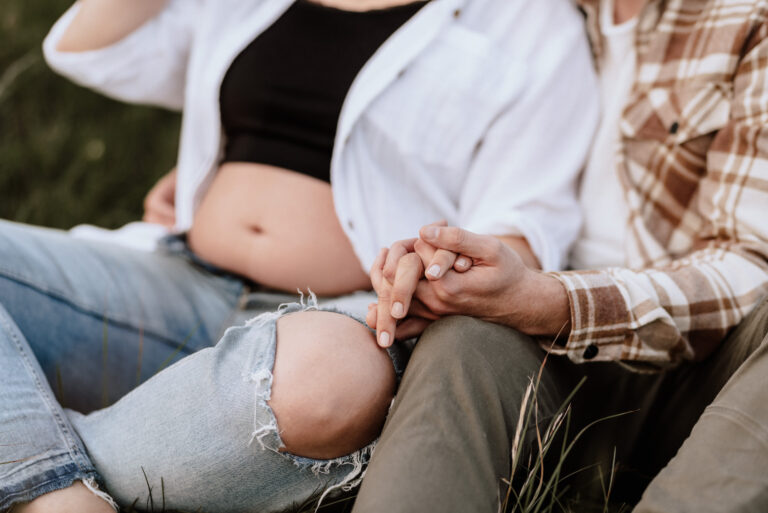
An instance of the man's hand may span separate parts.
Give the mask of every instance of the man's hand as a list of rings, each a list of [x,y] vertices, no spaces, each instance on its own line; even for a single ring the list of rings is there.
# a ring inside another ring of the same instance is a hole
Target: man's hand
[[[570,307],[565,289],[556,278],[539,272],[526,265],[519,254],[494,236],[478,235],[459,228],[428,225],[420,230],[420,239],[430,246],[464,256],[471,259],[471,266],[463,273],[447,272],[439,279],[432,281],[422,281],[417,284],[415,296],[429,311],[441,317],[447,315],[467,315],[510,326],[530,335],[555,335],[566,329],[570,319]]]
[[[442,222],[422,227],[419,239],[409,239],[397,242],[389,249],[382,249],[371,270],[372,284],[378,295],[378,303],[370,304],[366,322],[377,330],[377,341],[385,348],[394,340],[418,335],[434,320],[447,315],[467,315],[510,326],[530,335],[555,335],[566,332],[570,319],[570,305],[564,288],[556,278],[537,272],[538,262],[523,239],[513,237],[502,240],[496,236],[478,235],[456,227],[448,227]]]
[[[144,203],[144,213],[143,220],[146,222],[159,224],[171,228],[175,225],[175,201],[176,179],[176,170],[175,168],[165,175],[154,185],[145,198]]]

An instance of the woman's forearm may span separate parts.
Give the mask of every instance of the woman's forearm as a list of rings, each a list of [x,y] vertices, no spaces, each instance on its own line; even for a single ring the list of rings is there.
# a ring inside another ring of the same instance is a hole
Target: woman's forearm
[[[80,0],[81,8],[67,29],[58,43],[57,50],[65,52],[79,52],[99,49],[110,45],[124,38],[160,12],[166,5],[169,0]]]

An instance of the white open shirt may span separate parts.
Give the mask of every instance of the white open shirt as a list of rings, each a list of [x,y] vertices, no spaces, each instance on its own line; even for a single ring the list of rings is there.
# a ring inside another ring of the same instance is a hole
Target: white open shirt
[[[634,18],[617,25],[613,22],[614,0],[602,0],[600,26],[604,48],[600,65],[601,119],[581,182],[579,195],[584,219],[582,230],[573,247],[569,264],[573,269],[600,269],[608,267],[622,267],[627,264],[625,246],[628,229],[629,210],[617,169],[617,159],[622,158],[620,151],[620,120],[634,83],[636,61],[635,36],[638,19]]]
[[[400,239],[415,236],[420,226],[440,219],[482,234],[524,234],[545,269],[558,269],[579,229],[579,210],[574,187],[598,118],[597,86],[581,17],[569,0],[432,0],[388,39],[360,71],[346,97],[339,120],[331,168],[331,179],[336,212],[364,270],[368,269],[380,248]],[[121,100],[183,109],[176,203],[177,232],[190,228],[195,210],[218,167],[223,141],[219,109],[219,87],[233,58],[288,8],[292,0],[171,0],[165,10],[119,42],[99,50],[74,53],[57,52],[56,45],[78,9],[77,3],[55,24],[44,44],[45,57],[53,68],[77,82]]]

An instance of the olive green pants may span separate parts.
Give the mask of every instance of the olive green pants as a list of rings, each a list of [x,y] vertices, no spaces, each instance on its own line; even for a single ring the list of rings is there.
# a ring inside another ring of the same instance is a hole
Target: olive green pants
[[[638,374],[612,363],[573,364],[561,357],[548,357],[537,392],[538,419],[544,427],[582,377],[588,378],[572,402],[570,436],[588,423],[617,413],[630,412],[620,417],[600,422],[587,430],[566,461],[569,468],[583,470],[567,480],[570,496],[581,495],[576,511],[587,511],[599,495],[614,467],[611,503],[637,504],[635,512],[768,512],[768,301],[764,301],[704,362],[687,364],[661,374]],[[528,379],[538,373],[545,355],[533,340],[513,330],[465,317],[451,317],[434,324],[421,338],[414,351],[355,505],[354,512],[497,512],[507,490],[513,440]],[[535,455],[535,444],[528,435],[528,446]]]

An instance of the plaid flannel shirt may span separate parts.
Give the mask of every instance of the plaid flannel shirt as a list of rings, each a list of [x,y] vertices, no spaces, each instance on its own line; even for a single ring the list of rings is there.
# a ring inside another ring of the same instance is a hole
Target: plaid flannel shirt
[[[744,0],[650,0],[640,15],[636,34],[637,76],[620,122],[621,140],[616,165],[630,213],[626,252],[627,268],[553,273],[567,289],[571,310],[571,331],[564,347],[548,350],[566,354],[575,362],[606,360],[634,362],[633,367],[662,367],[707,356],[768,292],[768,2]],[[600,0],[581,0],[595,57],[603,51],[598,22]]]

